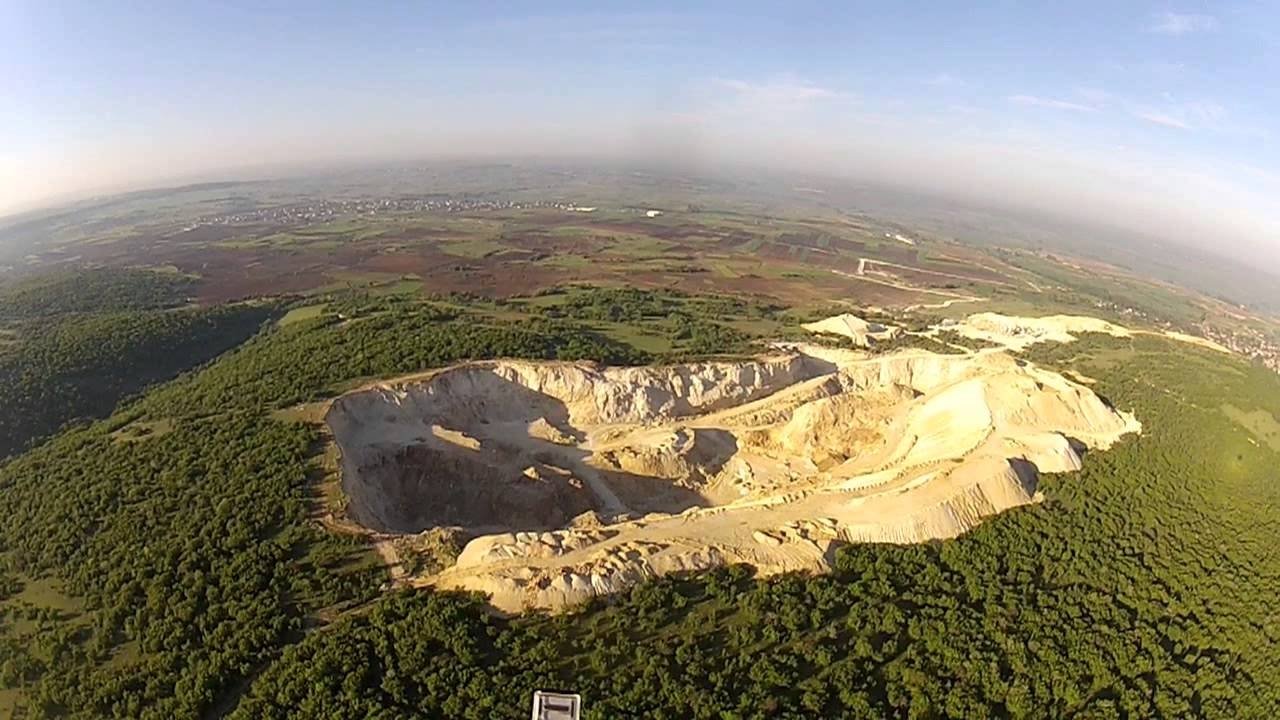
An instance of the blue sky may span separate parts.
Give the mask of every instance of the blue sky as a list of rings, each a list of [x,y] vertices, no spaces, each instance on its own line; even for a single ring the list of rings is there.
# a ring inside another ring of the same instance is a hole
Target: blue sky
[[[0,0],[0,213],[74,193],[145,185],[266,165],[449,153],[570,152],[691,158],[707,163],[733,158],[887,179],[1048,207],[1081,203],[1118,221],[1185,227],[1184,214],[1211,228],[1229,214],[1232,231],[1263,238],[1279,226],[1280,6],[1270,3],[819,3],[618,3],[181,3],[121,3]]]

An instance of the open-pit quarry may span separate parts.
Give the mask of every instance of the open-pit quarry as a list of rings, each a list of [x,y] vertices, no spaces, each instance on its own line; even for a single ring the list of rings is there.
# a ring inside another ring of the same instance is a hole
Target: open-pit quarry
[[[1105,448],[1140,426],[1133,416],[1112,408],[1088,388],[1001,351],[946,356],[912,349],[876,358],[858,351],[797,344],[751,360],[652,367],[601,367],[589,362],[477,361],[359,389],[334,400],[326,417],[339,450],[349,517],[385,538],[449,527],[468,540],[453,566],[410,582],[483,591],[499,609],[560,608],[628,587],[649,576],[748,562],[763,574],[829,568],[836,545],[860,541],[906,543],[956,537],[990,515],[1037,500],[1038,473],[1077,470],[1086,448]]]

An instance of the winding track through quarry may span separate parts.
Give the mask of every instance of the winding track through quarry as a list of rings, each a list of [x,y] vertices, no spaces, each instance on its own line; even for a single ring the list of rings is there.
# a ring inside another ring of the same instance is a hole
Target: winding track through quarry
[[[1084,449],[1104,448],[1141,427],[1134,417],[1110,407],[1086,387],[997,350],[950,356],[912,350],[875,357],[856,351],[793,344],[753,360],[634,368],[606,368],[587,363],[500,361],[470,363],[356,390],[333,401],[326,417],[342,455],[343,484],[352,518],[377,531],[408,534],[439,526],[457,526],[470,540],[453,567],[415,582],[487,592],[499,609],[560,608],[628,587],[646,577],[739,562],[754,564],[762,574],[829,568],[837,544],[856,541],[913,542],[958,536],[995,512],[1036,501],[1038,473],[1078,470]]]

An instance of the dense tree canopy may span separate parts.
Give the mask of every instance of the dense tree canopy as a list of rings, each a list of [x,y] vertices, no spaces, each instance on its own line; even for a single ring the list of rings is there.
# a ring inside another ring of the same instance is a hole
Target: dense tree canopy
[[[194,286],[194,279],[184,275],[136,269],[100,268],[80,271],[59,271],[22,280],[0,288],[0,322],[26,320],[64,315],[70,313],[155,309],[174,306],[181,303]]]
[[[0,354],[0,406],[7,410],[0,414],[0,457],[10,454],[51,433],[70,420],[107,416],[121,399],[157,381],[169,379],[180,372],[210,360],[254,334],[273,311],[267,306],[242,305],[206,309],[78,314],[24,323],[13,348]]]
[[[378,594],[385,575],[361,541],[323,531],[310,519],[312,459],[319,450],[316,427],[273,419],[272,409],[324,396],[360,378],[497,355],[638,362],[647,355],[584,329],[573,316],[538,323],[481,321],[446,303],[348,300],[319,317],[269,329],[204,368],[150,391],[101,422],[68,430],[0,467],[0,690],[18,689],[29,717],[493,718],[522,717],[535,687],[581,691],[590,718],[919,717],[1272,717],[1280,708],[1279,554],[1274,541],[1280,529],[1280,453],[1222,411],[1225,405],[1280,418],[1280,377],[1237,360],[1155,337],[1088,337],[1074,344],[1037,346],[1030,359],[1092,376],[1097,391],[1144,422],[1144,433],[1086,458],[1084,471],[1043,479],[1044,503],[1004,513],[958,540],[913,546],[856,545],[842,548],[833,574],[755,580],[746,567],[658,580],[563,616],[495,617],[479,597],[418,591]]]
[[[589,359],[625,364],[645,361],[648,355],[563,320],[495,324],[479,322],[474,318],[452,315],[432,306],[419,304],[390,311],[340,317],[329,315],[296,323],[255,338],[197,377],[187,377],[152,394],[140,404],[145,411],[156,415],[218,412],[236,408],[275,407],[320,398],[341,383],[363,377],[386,377],[467,360],[501,357],[572,360]]]

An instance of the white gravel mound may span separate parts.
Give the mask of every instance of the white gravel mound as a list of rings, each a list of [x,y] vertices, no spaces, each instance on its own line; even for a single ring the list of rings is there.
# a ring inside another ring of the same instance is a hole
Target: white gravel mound
[[[1092,317],[1068,315],[1056,315],[1034,318],[1001,315],[994,313],[981,313],[968,316],[963,322],[948,327],[965,337],[992,342],[1014,350],[1022,350],[1034,344],[1044,342],[1074,342],[1080,333],[1103,333],[1118,337],[1129,337],[1132,333],[1126,328]]]
[[[991,342],[1014,351],[1021,351],[1032,345],[1043,342],[1073,343],[1081,333],[1102,333],[1117,337],[1130,337],[1136,335],[1155,335],[1182,342],[1196,345],[1227,354],[1232,354],[1230,349],[1212,340],[1171,330],[1156,331],[1131,329],[1103,320],[1086,316],[1056,315],[1034,318],[1003,315],[995,313],[980,313],[968,316],[962,322],[946,324],[944,329],[953,330],[965,337]]]
[[[803,325],[802,328],[813,333],[822,333],[842,336],[851,339],[858,347],[868,347],[878,341],[883,341],[891,339],[898,334],[900,328],[875,322],[870,322],[855,315],[846,313]]]

